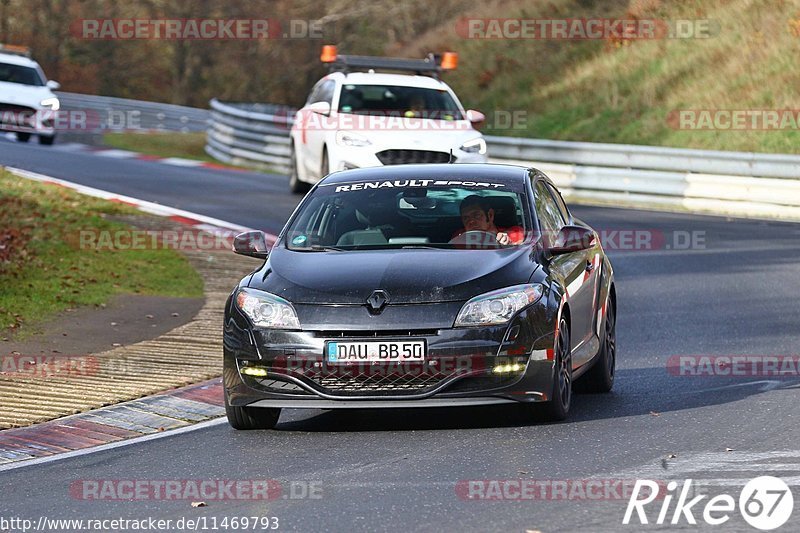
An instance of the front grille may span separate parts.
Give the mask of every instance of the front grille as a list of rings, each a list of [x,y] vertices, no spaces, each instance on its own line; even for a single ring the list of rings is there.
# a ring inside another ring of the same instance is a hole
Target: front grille
[[[378,152],[376,155],[383,165],[394,165],[424,163],[448,163],[450,160],[450,154],[445,152],[422,150],[391,149]]]
[[[35,109],[30,107],[0,102],[0,112],[15,112],[13,113],[20,112],[31,113],[35,112]]]
[[[5,103],[0,103],[0,123],[5,125],[34,127],[35,123],[35,118],[36,110],[29,107]]]
[[[346,375],[340,371],[333,375],[322,373],[308,377],[323,389],[334,394],[346,394],[357,395],[374,393],[413,394],[424,392],[437,386],[450,376],[445,374],[424,372],[413,375],[391,374],[384,375],[360,372],[355,372],[350,375]]]

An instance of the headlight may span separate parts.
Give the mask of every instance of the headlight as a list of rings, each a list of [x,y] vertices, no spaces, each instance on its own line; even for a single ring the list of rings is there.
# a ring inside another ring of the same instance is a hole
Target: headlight
[[[465,152],[471,153],[486,154],[487,150],[487,146],[484,137],[480,137],[475,139],[468,141],[461,145],[460,149]]]
[[[543,292],[542,284],[529,284],[510,287],[490,292],[471,299],[462,307],[455,321],[455,327],[486,325],[495,325],[507,323],[515,314],[525,307],[534,303],[540,299]]]
[[[368,146],[372,144],[370,140],[363,136],[352,132],[338,131],[336,135],[336,143],[343,146],[348,146],[359,147]]]
[[[300,325],[295,311],[291,303],[275,295],[265,292],[246,288],[239,290],[235,297],[236,306],[258,327],[282,329],[299,329]]]
[[[60,102],[58,98],[52,97],[54,98],[48,98],[41,101],[40,104],[45,107],[49,107],[53,111],[58,111],[60,108]]]

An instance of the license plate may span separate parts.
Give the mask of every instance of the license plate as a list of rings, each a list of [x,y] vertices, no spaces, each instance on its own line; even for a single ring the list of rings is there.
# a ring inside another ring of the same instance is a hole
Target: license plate
[[[326,362],[331,363],[388,362],[424,362],[425,340],[420,340],[410,341],[329,341],[326,345]]]

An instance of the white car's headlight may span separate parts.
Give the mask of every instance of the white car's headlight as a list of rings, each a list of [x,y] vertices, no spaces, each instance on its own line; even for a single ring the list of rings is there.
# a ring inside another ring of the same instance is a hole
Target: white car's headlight
[[[58,111],[60,108],[60,102],[58,98],[52,97],[53,98],[48,98],[41,101],[40,104],[45,107],[49,107],[53,111]]]
[[[541,284],[531,284],[514,286],[486,293],[471,299],[461,309],[453,326],[458,327],[488,325],[497,325],[506,323],[518,312],[525,307],[534,303],[540,299],[543,293],[543,288]]]
[[[478,137],[480,138],[473,139],[462,144],[460,148],[462,151],[470,153],[486,154],[487,150],[487,146],[484,137]]]
[[[300,329],[300,324],[294,308],[290,302],[270,293],[248,288],[241,288],[235,296],[235,304],[253,323],[257,327],[281,329]]]
[[[342,131],[338,131],[336,135],[336,141],[338,145],[345,146],[359,147],[368,146],[372,144],[370,140],[363,136],[352,132]]]

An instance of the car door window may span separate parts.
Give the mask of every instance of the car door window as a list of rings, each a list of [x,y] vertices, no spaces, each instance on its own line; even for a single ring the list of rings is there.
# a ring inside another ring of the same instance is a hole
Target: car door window
[[[332,105],[333,96],[335,85],[334,81],[328,80],[321,85],[320,90],[316,102],[325,102]]]
[[[550,192],[556,203],[564,221],[568,224],[571,220],[571,216],[567,207],[560,193],[553,187],[549,184],[547,184],[547,188]]]
[[[538,181],[535,186],[535,206],[538,219],[543,234],[544,244],[547,246],[551,246],[560,230],[566,223],[556,202],[548,189],[547,185],[542,181]]]
[[[309,105],[318,101],[320,101],[319,97],[322,89],[323,82],[318,82],[312,89],[310,93],[306,102],[306,105]]]

